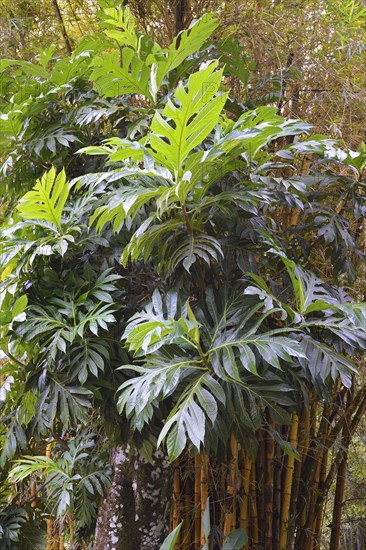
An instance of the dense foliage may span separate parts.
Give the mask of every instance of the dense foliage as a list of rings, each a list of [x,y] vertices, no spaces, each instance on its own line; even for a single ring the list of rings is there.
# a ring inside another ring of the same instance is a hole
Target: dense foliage
[[[261,97],[255,105],[234,100],[226,83],[233,77],[247,87],[251,65],[239,72],[231,61],[244,53],[234,42],[223,41],[205,48],[219,22],[210,14],[195,21],[165,49],[138,31],[129,9],[104,9],[103,32],[84,39],[67,58],[55,59],[53,46],[41,54],[39,61],[3,60],[3,113],[0,120],[4,134],[3,190],[23,194],[1,228],[1,348],[8,359],[1,370],[3,488],[17,487],[1,510],[1,532],[6,547],[26,548],[25,517],[41,528],[40,522],[53,516],[72,545],[91,538],[101,497],[109,482],[108,450],[115,444],[129,441],[148,459],[157,445],[165,447],[171,462],[185,455],[207,453],[225,463],[233,438],[252,458],[259,452],[258,431],[265,429],[284,453],[300,459],[286,429],[311,399],[328,405],[336,388],[343,398],[358,388],[359,359],[366,347],[366,307],[348,285],[355,282],[364,262],[365,148],[353,151],[324,136],[312,133],[312,125],[280,116],[272,98]],[[237,548],[243,547],[243,535],[236,531]],[[329,443],[335,447],[344,441],[336,437]],[[31,491],[36,479],[38,496]]]

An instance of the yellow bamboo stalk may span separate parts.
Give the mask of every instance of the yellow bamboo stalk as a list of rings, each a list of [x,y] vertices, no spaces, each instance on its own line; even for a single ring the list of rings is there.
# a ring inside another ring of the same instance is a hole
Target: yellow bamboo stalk
[[[232,460],[232,466],[231,475],[233,491],[233,509],[231,519],[231,531],[235,530],[237,526],[236,524],[237,508],[237,488],[238,464],[238,443],[234,435],[232,435],[231,440],[231,451],[233,459]]]
[[[58,528],[54,526],[53,537],[53,542],[52,546],[53,550],[60,550],[59,546],[60,544],[60,535],[59,530]]]
[[[289,516],[293,517],[296,513],[298,502],[301,483],[301,476],[302,468],[308,452],[310,437],[310,408],[303,405],[302,408],[299,422],[298,435],[298,451],[300,456],[300,460],[295,462],[294,469],[290,509]],[[295,522],[290,527],[288,535],[288,539],[292,539],[295,529]]]
[[[34,478],[33,478],[30,485],[30,492],[32,499],[31,503],[31,507],[34,508],[37,506],[36,496],[37,496],[36,486],[36,482]]]
[[[48,458],[51,458],[51,444],[47,444],[45,452],[45,456]]]
[[[200,483],[201,491],[201,537],[200,535],[201,541],[201,546],[204,546],[206,542],[204,531],[203,519],[205,510],[206,503],[208,496],[208,455],[201,455],[201,485]]]
[[[201,455],[197,454],[195,457],[195,462],[194,475],[195,473],[194,482],[194,546],[195,550],[199,550],[200,546],[201,528]]]
[[[237,486],[238,464],[238,444],[235,436],[232,436],[231,443],[231,450],[233,458],[232,461],[232,469],[231,474],[233,493],[232,492],[233,501],[231,518],[230,531],[236,530],[237,516]]]
[[[300,450],[303,461],[305,459],[308,453],[310,444],[310,437],[311,415],[311,404],[310,406],[306,408],[304,406],[304,415],[305,413],[304,422],[304,432],[302,442],[302,447]]]
[[[227,487],[226,492],[229,498],[230,508],[225,516],[224,531],[224,535],[227,536],[230,532],[236,528],[236,480],[238,468],[238,445],[235,436],[231,433],[230,442],[230,453],[231,453],[229,481]]]
[[[52,543],[53,535],[53,523],[51,519],[47,519],[46,522],[47,533],[47,537],[46,550],[52,550],[53,546],[53,541]]]
[[[287,546],[288,525],[289,519],[289,514],[294,468],[294,462],[295,460],[293,455],[288,455],[287,460],[283,489],[281,513],[280,542],[280,550],[286,550]],[[298,428],[299,421],[297,413],[293,413],[290,434],[290,444],[295,449],[297,448]]]
[[[251,469],[250,494],[250,539],[251,537],[250,546],[251,550],[257,550],[259,545],[258,515],[257,506],[257,494],[256,477],[256,473],[255,462],[253,461]]]
[[[249,497],[250,479],[252,462],[247,452],[244,457],[244,452],[242,449],[241,454],[241,458],[243,462],[242,475],[242,499],[240,507],[240,528],[244,529],[248,535],[249,515],[249,511],[248,507],[249,501]],[[247,543],[241,550],[248,550],[248,546]]]
[[[67,519],[69,528],[70,536],[70,544],[73,545],[75,541],[75,529],[73,520],[71,516],[69,515],[68,514]]]
[[[289,226],[295,226],[298,224],[300,212],[299,209],[293,208],[292,207],[290,214]]]
[[[227,488],[227,465],[225,460],[219,466],[218,473],[218,478],[215,482],[217,494],[220,495],[220,500],[225,497]],[[219,513],[218,520],[218,526],[223,533],[226,514],[226,507],[220,503]]]

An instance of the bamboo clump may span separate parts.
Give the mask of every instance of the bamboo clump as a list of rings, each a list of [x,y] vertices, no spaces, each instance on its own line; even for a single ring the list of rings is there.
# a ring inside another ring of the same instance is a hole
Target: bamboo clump
[[[331,531],[331,550],[340,550],[342,504],[345,487],[348,449],[352,436],[366,410],[366,386],[353,393],[340,387],[334,393],[332,401],[321,407],[314,394],[293,413],[289,427],[276,425],[267,413],[262,427],[257,434],[258,448],[249,450],[232,434],[229,440],[227,450],[227,461],[217,462],[206,454],[200,453],[193,457],[187,452],[175,465],[173,472],[174,493],[172,519],[172,528],[183,522],[182,529],[175,550],[201,550],[207,543],[203,521],[208,498],[209,498],[211,524],[216,526],[216,533],[221,533],[223,539],[240,526],[248,535],[247,543],[240,550],[320,550],[324,517],[325,502],[334,481],[336,490]],[[294,450],[288,453],[287,447],[273,436],[277,432]],[[56,550],[56,541],[60,546],[60,537],[56,534],[53,545],[48,550]]]

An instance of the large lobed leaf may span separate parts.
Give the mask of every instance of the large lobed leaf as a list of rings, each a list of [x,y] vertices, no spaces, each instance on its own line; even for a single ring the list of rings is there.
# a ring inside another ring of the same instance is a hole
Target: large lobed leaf
[[[158,446],[166,440],[168,455],[172,462],[182,453],[186,446],[188,439],[198,451],[204,443],[206,431],[206,421],[207,417],[213,425],[217,417],[218,407],[218,401],[225,405],[225,395],[220,385],[208,372],[191,377],[184,391],[166,421],[158,439]]]
[[[33,189],[24,195],[20,200],[17,207],[23,218],[33,220],[46,221],[54,224],[61,232],[61,220],[64,207],[69,194],[69,188],[64,169],[56,176],[55,169],[52,167],[49,172],[45,173],[37,182]]]
[[[95,86],[101,95],[105,97],[113,97],[128,94],[140,94],[148,98],[151,98],[149,87],[150,68],[138,57],[133,49],[125,46],[120,57],[120,51],[106,52],[93,60],[92,65],[94,68],[91,74],[90,78],[95,82]]]
[[[164,52],[166,56],[166,60],[158,62],[156,81],[157,86],[160,86],[166,74],[174,69],[178,68],[187,57],[197,52],[211,35],[218,25],[217,17],[213,14],[206,14],[198,20],[193,21],[188,29],[181,32],[179,36],[175,37],[171,45]]]
[[[204,68],[189,77],[186,90],[182,82],[178,85],[172,101],[169,99],[161,114],[157,110],[153,118],[149,140],[155,159],[174,173],[177,179],[183,176],[183,165],[190,152],[201,143],[210,133],[218,121],[225,104],[227,93],[217,93],[221,83],[222,71],[216,71],[218,62],[211,62]]]

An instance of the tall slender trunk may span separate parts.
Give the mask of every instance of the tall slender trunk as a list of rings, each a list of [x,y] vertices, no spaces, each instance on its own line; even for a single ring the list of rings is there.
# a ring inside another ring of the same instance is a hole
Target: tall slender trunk
[[[314,542],[315,540],[314,550],[320,550],[321,530],[322,532],[323,518],[324,512],[325,500],[323,499],[319,507],[316,515],[314,531]],[[327,474],[328,466],[328,462],[329,452],[325,451],[323,456],[320,477],[320,493],[324,492],[323,491],[324,484]]]
[[[281,519],[280,542],[280,550],[286,550],[287,546],[289,523],[289,514],[291,497],[295,458],[293,454],[287,456],[287,461],[284,481],[282,498]],[[293,412],[290,436],[290,443],[293,448],[297,449],[298,428],[299,420],[297,414]]]
[[[59,22],[61,30],[62,35],[67,52],[70,56],[72,53],[72,49],[70,40],[68,35],[66,29],[62,15],[58,4],[57,0],[52,0],[52,4],[54,9],[55,14]]]
[[[301,412],[299,423],[298,444],[298,449],[300,460],[295,462],[292,489],[290,508],[289,514],[290,518],[293,518],[290,525],[288,535],[289,541],[293,538],[298,516],[296,515],[298,497],[299,497],[301,482],[301,476],[302,466],[308,452],[310,432],[310,410],[308,406],[303,405]]]
[[[339,550],[340,548],[341,520],[344,496],[348,456],[348,450],[351,440],[352,433],[351,432],[351,425],[347,423],[344,429],[344,445],[340,452],[342,455],[337,473],[336,487],[334,501],[332,524],[330,545],[333,550]],[[352,392],[349,391],[347,403],[348,407],[352,399]],[[362,401],[361,406],[362,408]]]
[[[347,466],[347,456],[342,461],[337,475],[336,492],[335,490],[334,504],[332,524],[332,528],[330,546],[334,550],[339,550],[340,546],[340,539],[341,519],[345,486]]]
[[[175,0],[175,33],[176,35],[187,27],[189,23],[191,14],[191,4],[190,0]]]

